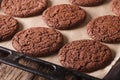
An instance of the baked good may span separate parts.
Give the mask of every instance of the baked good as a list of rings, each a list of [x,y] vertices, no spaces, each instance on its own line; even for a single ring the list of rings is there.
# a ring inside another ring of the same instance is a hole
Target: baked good
[[[16,19],[13,18],[9,16],[1,15],[0,16],[0,41],[2,41],[10,39],[12,36],[13,38],[13,36],[17,31],[19,29],[19,25]]]
[[[112,60],[113,59],[111,50],[106,46],[102,44],[99,42],[98,42],[91,40],[77,40],[79,41],[74,41],[70,43],[68,43],[60,49],[59,53],[58,57],[59,55],[59,59],[62,65],[67,68],[80,71],[81,72],[92,72],[96,70],[101,69],[107,66]]]
[[[46,28],[42,27],[33,27],[35,28],[30,28],[19,32],[13,37],[12,42],[13,47],[19,52],[23,53],[30,56],[36,57],[43,56],[47,56],[52,54],[57,51],[62,47],[64,39],[63,41],[63,37],[61,33],[53,29]]]
[[[111,4],[112,2],[111,6],[112,10],[115,14],[120,15],[120,0],[112,0]]]
[[[2,0],[1,7],[4,12],[9,15],[17,17],[27,17],[37,15],[41,13],[47,6],[47,0]]]
[[[76,5],[83,6],[96,6],[101,4],[107,0],[69,0],[71,3]]]
[[[53,28],[58,29],[62,29],[60,30],[64,29],[68,29],[77,27],[78,24],[80,24],[85,20],[86,16],[86,12],[82,9],[77,6],[68,4],[59,4],[61,5],[56,5],[49,8],[44,11],[42,16],[43,16],[44,21],[48,24],[47,25]]]
[[[107,16],[102,16],[95,19],[89,22],[87,26],[87,31],[90,37],[94,39],[94,40],[110,43],[116,43],[120,42],[120,17],[119,16],[109,15],[105,15]]]

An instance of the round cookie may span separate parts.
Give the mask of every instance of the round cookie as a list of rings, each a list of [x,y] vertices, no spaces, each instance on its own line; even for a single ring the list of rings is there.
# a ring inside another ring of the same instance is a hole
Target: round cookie
[[[85,20],[86,16],[86,12],[77,6],[75,5],[65,4],[61,4],[59,5],[53,6],[44,11],[42,16],[43,16],[44,21],[48,24],[47,25],[53,28],[60,29],[68,29],[74,27],[76,27],[76,25],[80,24]]]
[[[112,0],[112,2],[111,6],[112,10],[115,14],[120,15],[120,0]]]
[[[63,41],[63,37],[61,33],[53,29],[46,28],[40,27],[34,27],[36,28],[32,28],[24,30],[19,32],[13,37],[12,42],[13,47],[19,52],[23,53],[27,55],[34,56],[32,57],[46,56],[52,54],[57,51],[62,47],[64,39]]]
[[[58,57],[59,55],[59,59],[62,65],[67,68],[80,71],[83,72],[92,72],[96,70],[101,69],[108,65],[112,60],[113,59],[111,51],[108,47],[98,42],[90,40],[80,40],[78,41],[74,41],[65,45],[66,46],[62,46],[64,47],[60,49],[59,53]]]
[[[17,17],[27,17],[36,15],[40,13],[46,8],[47,4],[47,0],[2,0],[1,7],[4,12],[9,15]]]
[[[102,16],[95,19],[89,22],[87,26],[87,31],[90,37],[94,39],[94,40],[110,43],[115,43],[120,42],[120,17],[112,15],[105,15],[107,16]]]
[[[83,6],[96,6],[101,4],[107,0],[69,0],[71,3],[76,5]]]
[[[9,39],[16,33],[19,28],[19,26],[17,20],[9,16],[0,15],[0,41],[3,41]]]

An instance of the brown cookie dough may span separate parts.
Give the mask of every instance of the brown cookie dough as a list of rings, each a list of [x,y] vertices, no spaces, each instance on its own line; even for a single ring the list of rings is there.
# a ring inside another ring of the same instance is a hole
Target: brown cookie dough
[[[76,27],[76,25],[80,24],[84,21],[86,16],[86,12],[77,6],[68,4],[63,4],[59,5],[53,6],[44,11],[42,17],[43,15],[43,18],[47,24],[49,26],[53,28],[60,29],[68,29],[72,27]]]
[[[81,71],[82,72],[92,72],[96,70],[101,69],[107,66],[112,60],[113,59],[111,51],[108,47],[98,42],[90,40],[80,40],[78,41],[74,41],[65,45],[66,46],[62,46],[64,47],[60,49],[59,53],[58,57],[59,55],[59,59],[62,65],[67,68]]]
[[[112,0],[112,2],[111,6],[112,10],[115,14],[120,15],[120,0]]]
[[[9,16],[1,15],[0,16],[0,41],[6,40],[11,38],[17,31],[19,28],[19,26],[17,20]]]
[[[87,26],[87,31],[90,37],[94,39],[94,40],[103,41],[101,42],[115,43],[120,42],[120,17],[111,15],[105,15],[107,16],[102,16],[95,19],[89,22]]]
[[[46,28],[40,27],[34,27],[36,28],[32,28],[24,30],[19,32],[13,37],[12,42],[13,47],[19,52],[29,55],[34,57],[45,56],[52,54],[57,51],[62,47],[64,39],[63,41],[63,37],[61,33],[53,29]]]
[[[107,0],[69,0],[71,3],[76,5],[83,6],[96,6],[101,4]]]
[[[27,17],[36,15],[40,13],[46,8],[47,4],[47,0],[2,0],[1,7],[3,11],[7,14],[12,15],[10,16],[23,17]]]

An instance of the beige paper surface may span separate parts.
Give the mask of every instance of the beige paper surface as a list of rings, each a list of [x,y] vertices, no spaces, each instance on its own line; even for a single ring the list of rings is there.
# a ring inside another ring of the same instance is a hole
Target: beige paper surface
[[[79,27],[72,30],[63,30],[59,31],[62,32],[62,33],[65,37],[65,42],[69,42],[77,40],[88,39],[92,39],[87,35],[86,26],[86,25],[90,19],[93,19],[99,16],[107,15],[111,15],[113,14],[111,10],[110,9],[110,0],[108,0],[105,4],[95,7],[82,7],[88,14],[86,22],[84,23],[80,26]],[[92,73],[90,73],[88,74],[99,78],[103,78],[108,72],[112,66],[113,64],[114,66],[114,64],[120,56],[120,44],[105,44],[108,45],[110,47],[113,52],[113,53],[115,56],[115,58],[113,62],[107,67],[101,70],[96,71]],[[17,18],[15,17],[19,22],[20,23],[22,28],[24,29],[32,27],[40,27],[38,26],[44,27],[48,27],[42,19],[41,15],[38,16],[26,18]],[[59,4],[69,4],[69,1],[67,0],[49,0],[49,6],[51,6]],[[47,61],[52,62],[56,64],[60,64],[59,65],[61,64],[59,63],[57,55],[53,55],[48,57],[42,58],[43,59]],[[11,41],[7,41],[3,42],[0,42],[0,46],[1,46],[12,49],[14,50],[12,46]],[[0,9],[0,14],[5,14],[1,11]]]

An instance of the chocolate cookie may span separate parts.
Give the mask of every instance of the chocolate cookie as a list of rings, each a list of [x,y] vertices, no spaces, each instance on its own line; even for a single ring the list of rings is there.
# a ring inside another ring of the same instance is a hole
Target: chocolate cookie
[[[63,37],[61,33],[53,29],[46,28],[40,27],[34,27],[36,28],[32,28],[25,30],[19,32],[13,37],[12,42],[13,47],[19,52],[29,55],[34,57],[45,56],[52,54],[57,51],[62,47],[64,39],[63,41]]]
[[[42,15],[44,19],[48,26],[53,27],[51,28],[62,29],[68,29],[72,27],[76,27],[76,25],[81,23],[85,20],[86,14],[86,12],[77,6],[68,4],[60,4],[62,5],[58,5],[51,7],[44,11],[43,15]]]
[[[6,40],[11,38],[17,31],[19,27],[17,20],[9,16],[0,15],[0,41]]]
[[[10,16],[23,17],[27,17],[36,15],[40,13],[46,8],[47,4],[47,0],[2,0],[1,7],[3,11],[7,14],[12,15]]]
[[[82,40],[78,41],[74,41],[65,45],[66,46],[62,46],[64,47],[60,49],[59,55],[59,59],[61,63],[64,67],[72,69],[81,71],[82,72],[92,72],[96,70],[101,69],[108,65],[112,60],[113,59],[111,51],[108,47],[104,45],[99,42],[94,41],[90,40]]]
[[[93,40],[103,41],[101,42],[115,43],[120,42],[120,17],[111,15],[105,15],[107,16],[102,16],[95,19],[89,22],[87,26],[87,31],[91,38],[95,39]]]
[[[111,6],[113,12],[118,15],[120,15],[120,0],[112,0],[112,6],[111,4],[112,8]]]
[[[101,4],[107,0],[68,0],[73,4],[83,6],[96,6]]]

